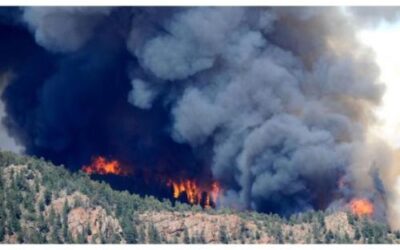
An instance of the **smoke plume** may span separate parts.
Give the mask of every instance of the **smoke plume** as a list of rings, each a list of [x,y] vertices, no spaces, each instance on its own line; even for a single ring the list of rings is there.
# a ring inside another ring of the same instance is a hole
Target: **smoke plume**
[[[0,149],[3,150],[11,151],[16,152],[21,152],[22,149],[21,146],[17,145],[13,138],[11,138],[7,132],[7,131],[2,123],[0,123]],[[10,75],[10,73],[3,73],[3,75],[0,75],[0,95],[2,94],[3,90],[6,86],[9,81]],[[5,114],[4,105],[2,101],[0,101],[0,121],[4,118]]]
[[[379,105],[384,89],[378,80],[379,72],[372,51],[356,40],[360,10],[354,9],[345,12],[340,8],[208,8],[79,8],[71,7],[49,8],[34,7],[6,11],[2,16],[1,31],[11,36],[24,37],[24,42],[15,45],[11,38],[0,47],[14,46],[12,52],[19,53],[16,62],[1,62],[1,68],[10,64],[15,76],[2,94],[6,110],[4,121],[8,131],[25,149],[26,153],[41,156],[78,169],[96,155],[110,156],[130,168],[143,169],[167,175],[175,174],[199,179],[212,177],[221,183],[225,194],[219,205],[279,213],[284,215],[311,209],[330,209],[357,196],[382,204],[381,213],[385,214],[387,200],[378,198],[391,191],[384,179],[390,167],[390,149],[370,136],[367,129],[376,122],[372,111]]]

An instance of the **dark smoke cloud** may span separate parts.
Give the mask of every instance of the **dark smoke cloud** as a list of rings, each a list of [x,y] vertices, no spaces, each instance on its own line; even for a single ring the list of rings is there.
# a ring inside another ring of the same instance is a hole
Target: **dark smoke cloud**
[[[24,145],[27,152],[78,168],[89,161],[91,156],[101,154],[119,159],[130,167],[156,170],[169,174],[187,175],[201,179],[211,176],[221,182],[226,193],[221,204],[287,214],[308,209],[325,209],[336,200],[339,178],[357,178],[356,152],[367,141],[367,127],[375,121],[371,109],[379,104],[383,90],[377,80],[379,73],[371,51],[356,41],[356,26],[340,8],[65,8],[34,8],[23,8],[17,27],[34,36],[27,39],[29,45],[20,44],[21,49],[29,47],[30,57],[13,67],[16,77],[3,93],[7,114],[5,119],[9,132]],[[380,175],[368,176],[372,184]],[[367,160],[366,169],[372,168],[371,161]]]
[[[68,52],[78,50],[82,45],[88,41],[96,30],[96,28],[101,22],[110,13],[111,9],[106,7],[96,8],[72,7],[53,7],[41,8],[29,7],[24,10],[23,18],[27,23],[34,33],[36,41],[50,50],[57,52]]]

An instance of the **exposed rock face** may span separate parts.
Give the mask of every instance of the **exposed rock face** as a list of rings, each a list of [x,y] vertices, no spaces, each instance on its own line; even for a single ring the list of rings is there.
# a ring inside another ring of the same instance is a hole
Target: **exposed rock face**
[[[221,243],[221,227],[225,227],[230,243],[276,243],[280,241],[275,235],[269,234],[268,225],[257,223],[257,219],[251,220],[243,220],[240,216],[233,214],[221,214],[215,215],[202,212],[147,212],[139,215],[139,219],[147,228],[152,225],[156,227],[161,236],[167,241],[172,242],[184,242],[184,231],[186,229],[191,237],[201,237],[205,243]],[[315,229],[313,223],[287,224],[282,223],[270,226],[273,228],[281,228],[282,232],[282,236],[286,234],[286,239],[281,240],[286,242],[289,235],[292,240],[290,242],[300,244],[313,243],[311,235],[315,233],[313,230],[322,230],[321,228]],[[338,212],[324,217],[324,222],[326,226],[324,230],[333,232],[340,235],[347,234],[350,238],[354,238],[354,228],[349,224],[346,212]]]
[[[248,242],[248,239],[240,239],[241,230],[252,232],[256,232],[258,228],[254,221],[246,221],[242,219],[237,215],[229,214],[223,215],[221,214],[217,215],[209,214],[202,212],[147,212],[139,215],[139,220],[143,222],[146,226],[153,225],[156,227],[161,236],[168,241],[173,242],[177,240],[179,242],[184,242],[184,231],[186,229],[191,237],[201,237],[205,243],[221,243],[220,236],[221,228],[226,231],[231,243],[235,243]],[[270,243],[271,241],[270,237],[267,234],[260,232],[260,237],[253,243]]]
[[[325,221],[327,230],[329,230],[333,232],[338,232],[341,234],[345,234],[347,233],[352,239],[354,236],[354,228],[350,225],[348,221],[347,214],[343,212],[337,212],[337,213],[326,216]]]
[[[78,200],[81,206],[73,208],[68,212],[68,227],[73,238],[77,238],[79,234],[82,234],[83,230],[87,230],[91,233],[87,236],[86,242],[101,243],[101,235],[107,237],[108,231],[118,235],[120,239],[120,243],[125,243],[121,226],[117,218],[113,215],[108,215],[104,208],[97,206],[90,206],[90,200],[87,196],[75,191],[73,194],[61,197],[53,201],[47,210],[48,214],[51,206],[57,214],[61,214],[66,200],[70,204],[75,204]]]
[[[90,242],[100,243],[100,237],[92,237],[101,234],[106,234],[106,232],[111,231],[120,235],[120,238],[122,239],[122,229],[120,225],[118,220],[112,216],[106,214],[106,212],[102,207],[97,207],[89,209],[85,209],[81,207],[70,210],[68,217],[68,225],[71,229],[71,233],[73,237],[77,237],[78,234],[81,233],[84,227],[90,227],[91,235],[89,235],[87,241]],[[121,243],[125,242],[124,240],[121,240]]]
[[[51,206],[53,208],[56,213],[61,214],[66,200],[69,205],[70,206],[74,204],[79,200],[79,201],[81,204],[81,205],[86,207],[89,206],[89,198],[85,195],[79,192],[76,192],[70,195],[66,195],[58,198],[52,201],[50,205],[47,209],[47,214],[49,211]]]

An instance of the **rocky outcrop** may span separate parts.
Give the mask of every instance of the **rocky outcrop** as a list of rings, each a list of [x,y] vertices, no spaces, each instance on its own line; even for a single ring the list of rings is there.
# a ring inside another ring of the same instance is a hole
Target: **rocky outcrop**
[[[243,238],[240,237],[242,230],[252,233],[256,232],[259,229],[254,221],[245,221],[237,215],[231,214],[219,214],[215,215],[202,212],[147,212],[139,215],[139,220],[148,226],[153,225],[156,227],[161,236],[169,242],[173,242],[176,240],[179,242],[184,242],[184,232],[186,229],[191,237],[203,238],[201,239],[206,243],[221,243],[221,238],[220,234],[222,229],[226,232],[230,242],[235,243],[249,242],[249,239]],[[254,243],[267,243],[271,242],[271,238],[266,234],[260,231],[258,239],[256,239]]]
[[[87,196],[75,191],[75,193],[61,197],[53,201],[46,211],[48,216],[51,206],[57,214],[61,214],[63,210],[65,202],[72,205],[79,201],[79,206],[69,210],[67,217],[68,223],[68,228],[73,238],[77,238],[84,230],[88,231],[87,242],[97,243],[101,243],[101,237],[103,236],[107,238],[110,237],[109,232],[111,232],[119,237],[121,243],[124,243],[122,228],[118,220],[115,216],[107,214],[106,210],[99,206],[90,206],[90,200]]]

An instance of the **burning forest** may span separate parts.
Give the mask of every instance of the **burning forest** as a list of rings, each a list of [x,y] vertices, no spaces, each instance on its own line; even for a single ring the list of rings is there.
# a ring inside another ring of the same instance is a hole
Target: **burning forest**
[[[371,202],[366,199],[352,199],[350,203],[351,212],[356,215],[361,216],[372,216],[374,212],[374,206]]]
[[[358,39],[357,34],[367,23],[371,25],[394,14],[387,9],[369,15],[357,8],[283,8],[279,7],[251,8],[218,8],[208,7],[178,8],[136,7],[26,7],[6,9],[0,12],[0,50],[1,130],[6,132],[8,139],[0,141],[2,148],[47,159],[68,167],[72,172],[82,170],[93,178],[106,181],[114,188],[208,207],[227,207],[289,216],[296,213],[314,210],[351,210],[355,215],[376,217],[398,227],[400,196],[397,190],[399,171],[394,157],[397,150],[372,131],[379,123],[374,111],[381,105],[385,90],[373,52]]]
[[[155,185],[154,183],[160,183],[160,189],[170,189],[170,193],[166,196],[174,200],[178,200],[186,202],[192,205],[200,205],[205,208],[217,207],[216,206],[222,191],[220,184],[216,181],[204,181],[200,183],[194,179],[177,177],[171,178],[159,173],[154,173],[150,174],[142,174],[143,177],[149,179],[144,182],[147,183],[152,183],[146,185]],[[131,181],[136,181],[137,178],[134,174],[134,170],[131,168],[126,168],[129,170],[124,170],[119,161],[115,160],[109,160],[102,156],[93,157],[91,164],[82,167],[82,171],[90,175],[98,175],[100,176],[105,175],[126,176],[131,177]]]
[[[219,183],[215,181],[209,185],[199,184],[194,180],[187,179],[185,180],[174,181],[172,180],[168,180],[167,185],[171,187],[173,192],[173,197],[176,199],[185,194],[187,201],[191,204],[199,204],[206,208],[211,206],[215,207],[218,201],[218,198],[221,192],[221,188]]]
[[[120,175],[126,175],[127,173],[121,169],[119,161],[113,160],[108,161],[105,157],[99,156],[93,159],[91,164],[86,166],[83,166],[82,171],[88,174],[94,174],[105,175],[109,174]]]

